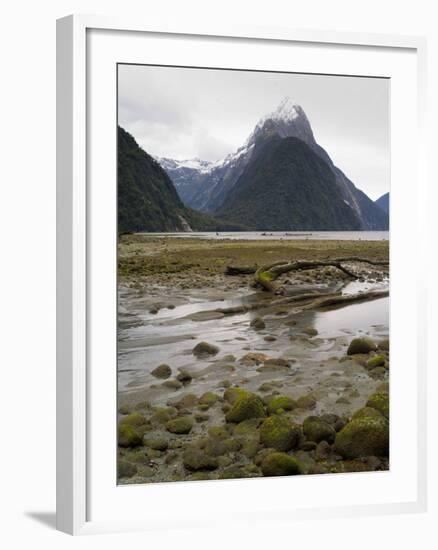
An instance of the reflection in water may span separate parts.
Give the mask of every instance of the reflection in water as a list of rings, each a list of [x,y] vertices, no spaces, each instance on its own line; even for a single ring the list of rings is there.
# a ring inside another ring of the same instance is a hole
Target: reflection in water
[[[389,297],[385,297],[367,302],[353,304],[340,308],[328,311],[318,312],[315,317],[314,326],[317,329],[320,336],[336,336],[346,331],[353,332],[366,332],[375,327],[381,326],[388,327],[389,323]]]

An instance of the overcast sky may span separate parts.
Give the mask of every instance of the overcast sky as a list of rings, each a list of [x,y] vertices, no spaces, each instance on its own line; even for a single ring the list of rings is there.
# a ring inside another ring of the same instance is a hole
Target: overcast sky
[[[119,124],[135,137],[140,146],[151,155],[182,160],[196,157],[207,160],[218,160],[239,148],[245,141],[260,118],[275,109],[284,97],[288,96],[303,107],[310,121],[316,141],[328,152],[334,162],[357,186],[374,200],[389,190],[390,168],[389,143],[389,81],[384,79],[221,70],[119,65],[118,75]]]

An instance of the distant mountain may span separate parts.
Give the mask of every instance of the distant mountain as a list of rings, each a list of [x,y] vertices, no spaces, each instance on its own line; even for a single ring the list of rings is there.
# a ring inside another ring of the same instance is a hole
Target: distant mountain
[[[375,204],[379,206],[384,212],[389,215],[389,192],[387,192],[375,201]]]
[[[335,166],[326,151],[317,144],[309,121],[303,109],[286,97],[275,111],[267,115],[260,120],[244,145],[221,161],[209,162],[196,159],[180,161],[164,158],[157,159],[172,179],[184,203],[192,207],[208,212],[220,211],[224,202],[247,166],[252,160],[257,144],[268,136],[276,135],[281,138],[292,137],[298,138],[307,144],[329,167],[335,177],[335,183],[345,203],[352,211],[358,223],[353,224],[361,230],[386,230],[389,223],[388,216],[364,193],[355,187],[340,169]]]
[[[252,161],[247,165],[242,174],[226,198],[218,213],[230,219],[236,219],[257,230],[291,231],[304,230],[360,230],[360,222],[354,211],[346,202],[336,182],[336,177],[329,165],[324,161],[302,140],[294,137],[282,138],[275,135],[265,138],[265,142],[256,144]]]
[[[119,233],[130,231],[137,232],[143,231],[150,232],[217,231],[247,229],[239,224],[218,220],[208,215],[193,210],[185,206],[178,195],[171,180],[164,170],[152,157],[139,147],[134,138],[122,128],[118,126],[118,229]]]

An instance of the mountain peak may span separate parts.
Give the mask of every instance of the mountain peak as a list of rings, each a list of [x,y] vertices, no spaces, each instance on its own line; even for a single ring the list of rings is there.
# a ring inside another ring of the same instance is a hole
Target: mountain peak
[[[290,121],[295,119],[305,114],[301,106],[293,101],[289,96],[286,96],[280,103],[275,111],[265,117],[268,119]]]
[[[259,139],[275,133],[281,137],[297,137],[310,145],[314,145],[314,136],[308,119],[302,107],[296,103],[287,95],[279,104],[275,110],[261,118],[258,122],[254,130],[249,137],[246,143],[248,146],[256,143]]]

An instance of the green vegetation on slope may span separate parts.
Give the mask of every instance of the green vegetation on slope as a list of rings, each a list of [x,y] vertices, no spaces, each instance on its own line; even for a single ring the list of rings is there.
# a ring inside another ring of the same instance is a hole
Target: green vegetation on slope
[[[119,233],[132,232],[159,232],[200,231],[221,231],[242,230],[246,229],[243,225],[216,219],[205,214],[197,212],[184,206],[167,174],[153,158],[140,148],[133,137],[119,126],[118,131],[118,229]]]

